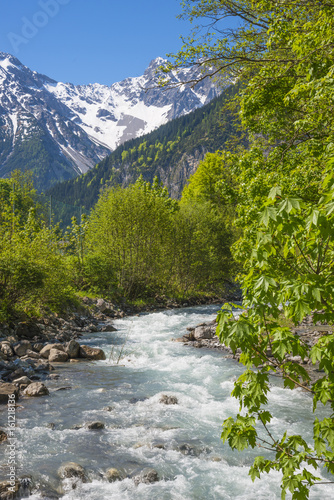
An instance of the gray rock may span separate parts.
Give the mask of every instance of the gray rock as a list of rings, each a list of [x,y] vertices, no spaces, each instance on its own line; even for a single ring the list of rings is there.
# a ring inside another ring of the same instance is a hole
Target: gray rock
[[[0,484],[0,499],[3,500],[12,500],[17,497],[17,495],[20,489],[21,485],[19,480],[15,480],[13,487],[13,489],[11,492],[8,488],[9,486],[8,481],[1,481]]]
[[[80,348],[80,357],[89,359],[94,360],[105,360],[106,358],[105,354],[103,350],[99,348],[95,348],[85,345],[81,345]]]
[[[108,305],[104,299],[98,299],[96,305],[98,309],[102,312],[104,312],[107,308],[108,310]]]
[[[1,352],[7,357],[12,357],[14,354],[14,352],[11,346],[8,342],[2,342],[1,345]]]
[[[110,468],[106,471],[105,475],[106,479],[110,482],[112,482],[119,481],[123,479],[121,472],[115,468]]]
[[[17,369],[13,371],[10,375],[8,375],[7,379],[11,381],[13,381],[13,380],[26,375],[24,369],[22,367],[18,367]]]
[[[61,479],[72,478],[77,478],[81,480],[82,482],[86,482],[87,480],[86,474],[84,468],[80,465],[74,462],[68,462],[63,464],[62,464],[58,470],[58,475]]]
[[[51,349],[49,352],[49,359],[48,357],[49,362],[66,362],[68,359],[68,355],[64,352],[60,350],[56,349]]]
[[[27,376],[23,376],[19,378],[14,380],[15,384],[22,385],[28,385],[32,383],[32,382]]]
[[[40,335],[40,330],[36,324],[32,321],[27,321],[29,322],[24,322],[18,323],[15,334],[20,338],[26,338],[31,339],[36,336]]]
[[[95,421],[94,422],[90,422],[86,424],[87,428],[90,430],[101,430],[105,428],[105,424],[103,422]]]
[[[40,354],[32,350],[28,349],[26,353],[26,356],[30,358],[36,359],[40,359]]]
[[[44,347],[41,349],[40,354],[43,358],[47,359],[49,358],[49,354],[51,349],[56,349],[62,351],[64,351],[64,348],[62,344],[57,344],[48,344]]]
[[[193,446],[188,444],[189,443],[184,443],[179,446],[178,449],[183,455],[196,455],[196,451],[194,447]]]
[[[24,390],[24,394],[27,396],[32,397],[38,397],[42,396],[50,394],[49,393],[49,391],[45,385],[41,382],[33,382]]]
[[[197,326],[192,333],[194,340],[210,339],[214,337],[215,336],[216,328],[215,326]]]
[[[65,348],[65,351],[70,359],[74,359],[79,357],[80,348],[80,344],[74,340],[70,340],[67,344]]]
[[[33,365],[36,372],[41,372],[50,371],[51,367],[47,361],[43,359],[38,359],[40,360],[32,360],[35,361]]]
[[[33,349],[34,351],[39,353],[43,348],[44,347],[42,343],[34,343],[33,345]]]
[[[1,430],[0,431],[0,443],[1,443],[7,440],[7,436],[6,432],[5,432]]]
[[[159,401],[161,403],[168,405],[173,405],[178,404],[178,400],[176,396],[174,396],[162,395]]]
[[[142,470],[140,474],[134,477],[133,479],[136,485],[140,484],[138,483],[143,483],[148,484],[153,483],[159,481],[159,477],[158,472],[154,469],[150,468],[146,468]]]
[[[32,347],[31,343],[27,340],[22,340],[20,343],[15,346],[14,347],[15,354],[20,357],[26,355],[27,351],[32,349]]]
[[[16,400],[18,399],[18,391],[17,387],[13,384],[9,383],[3,383],[1,384],[0,385],[0,404],[8,404],[8,396],[10,395],[14,395]]]

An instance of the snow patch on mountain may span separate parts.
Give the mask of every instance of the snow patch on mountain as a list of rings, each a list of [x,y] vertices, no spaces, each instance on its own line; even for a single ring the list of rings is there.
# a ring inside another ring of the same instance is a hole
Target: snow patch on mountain
[[[76,85],[55,81],[24,66],[13,56],[0,51],[0,177],[2,168],[8,173],[6,165],[12,161],[16,165],[15,154],[23,161],[18,146],[26,141],[37,138],[47,153],[39,155],[35,162],[50,161],[50,168],[44,165],[51,173],[55,170],[51,165],[54,160],[54,150],[58,157],[65,158],[63,167],[68,175],[69,168],[73,170],[73,175],[86,172],[124,141],[146,134],[176,117],[186,114],[208,102],[221,91],[213,81],[206,80],[194,88],[181,84],[185,80],[195,78],[199,71],[193,68],[183,69],[179,73],[173,72],[172,78],[175,88],[166,91],[157,88],[154,83],[157,69],[165,61],[161,58],[154,59],[141,76],[126,79],[108,86],[96,83],[87,85]],[[11,140],[12,150],[1,146],[5,138]]]

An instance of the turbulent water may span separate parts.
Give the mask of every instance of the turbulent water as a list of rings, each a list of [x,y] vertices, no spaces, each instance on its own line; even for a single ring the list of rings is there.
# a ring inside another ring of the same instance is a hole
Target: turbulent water
[[[234,379],[243,371],[235,361],[225,358],[222,352],[193,348],[170,340],[184,335],[186,327],[214,318],[218,306],[209,306],[154,313],[115,321],[117,332],[93,334],[83,339],[84,343],[104,348],[108,360],[91,363],[62,364],[59,381],[48,381],[50,396],[22,401],[22,407],[18,413],[17,444],[20,466],[19,475],[32,475],[35,483],[47,492],[62,486],[66,500],[86,499],[183,500],[272,500],[280,498],[279,473],[272,473],[252,483],[248,475],[248,468],[259,451],[233,452],[220,439],[222,421],[238,411],[237,401],[230,397]],[[270,399],[270,406],[277,415],[272,426],[273,432],[287,428],[292,433],[309,429],[312,418],[311,398],[300,391],[288,392],[282,389],[280,379],[274,379]],[[56,470],[66,461],[79,462],[85,469],[90,480],[71,489],[71,480],[66,480],[60,485]],[[153,468],[159,473],[160,482],[136,485],[131,477],[145,467]],[[328,500],[334,497],[333,485],[322,485],[312,490],[311,499]],[[103,476],[107,468],[118,468],[127,478],[110,484]],[[91,421],[104,421],[105,430],[93,431],[80,426]],[[166,405],[159,402],[162,395],[176,396],[178,404]],[[38,494],[29,497],[35,499],[52,497],[50,493]]]

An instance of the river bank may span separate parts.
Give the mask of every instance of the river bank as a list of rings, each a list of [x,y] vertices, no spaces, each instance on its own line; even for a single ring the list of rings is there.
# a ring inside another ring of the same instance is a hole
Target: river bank
[[[214,320],[210,322],[205,322],[198,325],[187,327],[187,333],[174,341],[182,342],[185,346],[189,346],[200,349],[212,349],[225,352],[227,358],[233,359],[239,362],[241,351],[239,347],[234,354],[231,348],[221,344],[216,334],[217,322]],[[333,332],[333,327],[319,322],[314,325],[312,316],[308,316],[297,326],[291,328],[292,333],[300,338],[301,341],[311,347],[323,336]],[[324,371],[319,368],[319,363],[313,364],[311,360],[307,357],[303,359],[299,356],[294,356],[288,355],[286,359],[303,366],[307,372],[310,378],[310,385],[324,376]],[[270,365],[270,359],[273,358],[271,351],[266,352],[269,361],[265,363]],[[281,377],[283,375],[279,369],[271,374]]]
[[[124,301],[116,303],[100,298],[83,297],[81,307],[75,310],[62,315],[53,314],[40,318],[28,318],[24,321],[20,318],[0,325],[0,404],[6,404],[8,395],[14,392],[17,399],[21,391],[26,391],[27,376],[31,382],[45,379],[49,372],[53,370],[52,362],[73,362],[77,359],[96,359],[103,354],[84,348],[77,342],[84,334],[115,330],[113,326],[113,320],[142,313],[149,313],[161,310],[167,310],[200,305],[207,303],[216,304],[221,303],[223,299],[215,298],[199,297],[186,300],[169,299],[164,297],[158,298],[154,304],[129,304]],[[58,351],[49,353],[51,349]],[[46,391],[42,386],[41,391]]]

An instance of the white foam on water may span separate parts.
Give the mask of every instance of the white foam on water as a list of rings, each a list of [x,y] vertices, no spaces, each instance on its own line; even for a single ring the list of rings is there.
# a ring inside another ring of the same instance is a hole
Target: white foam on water
[[[82,340],[89,345],[102,347],[107,353],[107,360],[91,363],[69,364],[62,368],[60,382],[48,383],[55,388],[61,384],[72,386],[70,390],[53,392],[44,399],[23,401],[25,409],[20,412],[18,434],[23,472],[49,477],[52,482],[57,481],[57,470],[62,462],[73,461],[85,466],[90,482],[78,484],[76,490],[66,491],[65,500],[105,500],[109,499],[162,500],[280,500],[280,473],[273,472],[252,483],[247,471],[259,449],[239,453],[234,451],[220,441],[223,420],[238,413],[239,407],[238,401],[230,396],[234,382],[244,369],[236,361],[225,358],[221,352],[193,348],[170,340],[186,334],[186,328],[214,318],[217,306],[200,308],[162,312],[114,321],[118,331],[98,333]],[[291,392],[283,389],[281,379],[273,379],[269,402],[274,415],[270,428],[277,434],[288,428],[290,433],[307,432],[311,437],[312,410],[310,396],[298,390]],[[109,467],[115,467],[130,475],[146,466],[156,469],[161,480],[157,483],[136,485],[130,477],[118,482],[109,483],[102,477]],[[332,487],[324,485],[315,487],[310,498],[314,500],[329,500]],[[105,430],[91,431],[84,427],[75,430],[72,426],[81,425],[94,420],[103,421]],[[178,403],[167,405],[160,402],[162,395],[176,396]],[[117,366],[112,366],[123,344],[125,344]],[[51,421],[56,425],[54,431],[46,427]],[[108,358],[113,349],[114,358]]]

